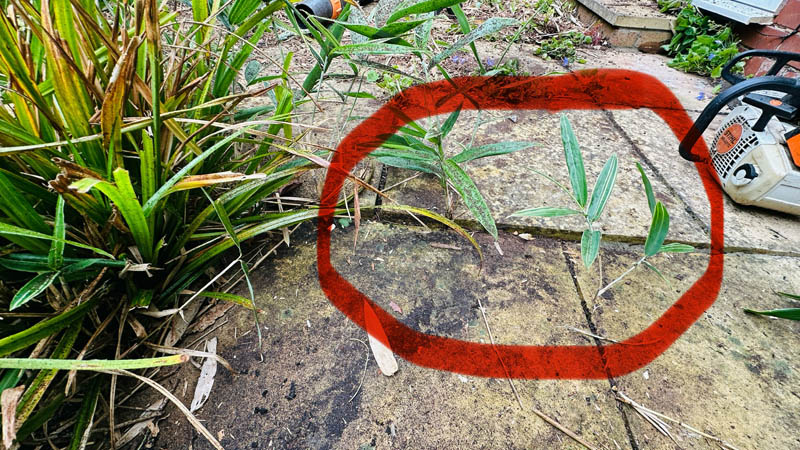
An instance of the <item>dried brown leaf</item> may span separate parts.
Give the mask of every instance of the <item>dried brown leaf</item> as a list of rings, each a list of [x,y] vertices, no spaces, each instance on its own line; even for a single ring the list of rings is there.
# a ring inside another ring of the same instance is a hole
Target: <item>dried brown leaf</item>
[[[3,390],[0,396],[0,410],[2,413],[2,425],[3,443],[6,448],[10,448],[16,436],[16,411],[18,402],[25,389],[24,385]]]

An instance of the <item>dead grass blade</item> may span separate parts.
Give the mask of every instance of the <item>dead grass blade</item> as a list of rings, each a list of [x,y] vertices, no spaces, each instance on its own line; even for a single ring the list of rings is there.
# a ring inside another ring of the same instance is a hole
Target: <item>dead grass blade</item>
[[[211,433],[189,410],[181,401],[165,388],[158,383],[149,378],[124,370],[104,371],[112,375],[121,375],[133,377],[153,388],[165,397],[177,407],[182,412],[193,427],[217,450],[225,450],[220,443]]]
[[[636,402],[622,392],[616,391],[616,400],[630,406],[661,433],[667,435],[674,443],[675,441],[669,433],[662,430],[662,428],[670,429],[664,420],[671,422],[714,442],[723,449],[728,450],[738,450],[737,448],[721,439],[698,430],[678,420],[652,410]]]

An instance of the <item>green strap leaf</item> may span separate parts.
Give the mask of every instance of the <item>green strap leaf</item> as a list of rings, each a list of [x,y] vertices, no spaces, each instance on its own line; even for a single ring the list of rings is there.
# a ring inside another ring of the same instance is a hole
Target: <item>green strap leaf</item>
[[[521,210],[514,213],[509,217],[557,217],[573,215],[584,214],[580,211],[567,208],[549,207],[540,207],[536,208]]]
[[[585,207],[587,199],[587,191],[586,176],[580,149],[579,145],[570,123],[566,115],[562,114],[560,123],[561,127],[561,135],[569,176],[575,199],[581,207]]]
[[[613,154],[605,164],[597,180],[593,189],[587,213],[587,218],[589,222],[594,222],[602,213],[610,196],[614,186],[617,174],[618,166],[616,154]]]
[[[65,203],[63,196],[59,195],[57,201],[53,234],[53,241],[51,241],[51,247],[48,256],[48,265],[51,269],[56,270],[60,269],[64,261],[64,250],[65,230],[64,209]]]
[[[416,48],[411,46],[385,43],[368,42],[366,43],[339,45],[331,51],[332,56],[341,54],[350,55],[393,55],[398,54],[421,53],[429,54],[428,51]]]
[[[207,291],[203,291],[198,295],[221,300],[236,304],[245,308],[252,310],[254,310],[253,304],[251,299],[247,298],[234,294],[222,292]],[[258,309],[257,312],[263,312],[262,310]]]
[[[60,271],[54,271],[39,274],[29,281],[19,289],[12,299],[8,310],[13,310],[23,305],[37,296],[51,285],[60,274]]]
[[[416,160],[394,156],[378,156],[377,159],[382,163],[389,166],[409,170],[413,170],[436,175],[439,174],[438,169],[434,165],[421,160]]]
[[[102,383],[97,382],[89,384],[88,391],[84,396],[73,430],[72,436],[68,450],[82,450],[86,448],[86,444],[89,436],[89,432],[94,421],[93,420]]]
[[[784,292],[776,292],[778,295],[783,297],[791,299],[800,301],[800,295],[786,293]]]
[[[113,173],[116,186],[108,182],[90,178],[85,178],[73,183],[72,187],[84,192],[94,188],[98,189],[116,205],[129,227],[144,262],[152,262],[153,250],[153,238],[144,212],[137,198],[129,177],[128,171],[122,168],[116,168]]]
[[[70,310],[53,317],[40,322],[16,334],[0,339],[0,357],[3,357],[16,351],[27,347],[34,344],[44,337],[54,334],[79,319],[90,310],[96,306],[100,299],[100,296],[96,296],[91,299]]]
[[[784,309],[780,309],[760,311],[748,309],[743,309],[746,313],[769,316],[788,319],[793,320],[800,320],[800,308],[786,308]]]
[[[452,45],[434,57],[429,64],[429,69],[435,66],[465,46],[480,38],[496,32],[505,27],[516,25],[519,23],[516,19],[493,17],[480,24],[481,25],[458,40]]]
[[[171,355],[162,357],[135,359],[109,360],[86,360],[52,359],[10,358],[6,358],[0,359],[0,368],[4,368],[34,370],[88,370],[92,371],[103,370],[127,370],[158,367],[170,365],[180,364],[188,361],[189,357],[185,355]]]
[[[50,235],[41,233],[40,233],[0,222],[0,235],[7,236],[19,236],[39,239],[48,240],[59,240]],[[73,246],[90,250],[96,253],[109,258],[114,259],[113,255],[107,252],[97,248],[77,242],[65,239],[63,242]]]
[[[463,200],[466,206],[484,228],[497,240],[498,236],[496,225],[489,209],[483,197],[480,193],[477,187],[468,175],[453,161],[449,159],[444,161],[443,168],[445,175],[453,185]]]
[[[443,140],[452,130],[460,114],[461,110],[461,104],[454,112],[450,114],[446,120],[442,125],[440,131],[440,135]]]
[[[645,256],[648,257],[655,255],[659,252],[666,237],[669,227],[669,215],[665,207],[661,202],[657,202],[654,211],[651,224],[645,244]]]
[[[153,212],[156,204],[170,193],[171,188],[196,166],[215,152],[221,148],[226,146],[243,133],[250,130],[251,127],[245,127],[234,132],[205,151],[193,159],[161,186],[147,201],[143,206],[143,210],[145,217],[149,217]]]
[[[584,265],[587,269],[591,267],[599,252],[599,248],[602,236],[601,231],[594,231],[587,229],[582,233],[581,244],[581,255]]]
[[[398,21],[398,20],[413,14],[421,14],[435,11],[461,3],[464,0],[429,0],[420,2],[408,7],[397,10],[387,19],[387,24]]]
[[[460,164],[466,162],[481,158],[511,153],[533,147],[538,145],[532,142],[512,141],[506,141],[475,147],[467,148],[452,158],[453,161]]]
[[[654,212],[656,202],[652,187],[650,182],[643,168],[639,162],[637,162],[636,165],[640,173],[643,186],[644,186],[648,202],[648,205],[652,215]]]

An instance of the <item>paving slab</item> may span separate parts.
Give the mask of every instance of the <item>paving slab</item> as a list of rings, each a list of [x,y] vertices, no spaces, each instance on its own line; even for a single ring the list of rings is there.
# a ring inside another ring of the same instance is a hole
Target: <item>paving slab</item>
[[[616,379],[618,388],[634,400],[646,407],[722,439],[740,449],[797,448],[800,442],[796,433],[790,432],[800,426],[800,393],[795,389],[800,379],[800,351],[796,344],[800,323],[745,314],[742,308],[769,309],[792,306],[789,302],[774,294],[773,290],[800,291],[800,281],[796,276],[800,267],[799,258],[736,253],[725,255],[724,277],[718,299],[669,349],[644,368]],[[706,268],[708,255],[699,253],[655,257],[653,261],[668,280],[669,284],[647,269],[640,267],[596,302],[591,315],[599,335],[621,341],[644,329],[664,312],[698,277]],[[620,274],[641,255],[641,247],[614,244],[605,246],[602,255],[606,282]],[[628,408],[632,432],[640,448],[673,449],[677,446]],[[694,433],[673,424],[671,432],[679,448],[719,448]],[[582,292],[596,292],[598,284],[597,275],[581,270],[577,273]],[[580,257],[577,245],[567,251],[576,264]]]
[[[399,359],[399,372],[391,377],[382,376],[366,347],[366,335],[328,302],[317,283],[314,227],[308,226],[294,234],[292,248],[283,250],[253,276],[258,306],[266,311],[260,318],[264,347],[262,361],[249,311],[228,314],[228,321],[214,333],[220,338],[220,353],[239,372],[234,375],[220,368],[208,403],[196,413],[228,449],[265,448],[363,449],[408,448],[431,449],[480,448],[578,448],[577,444],[534,415],[518,408],[507,380],[470,377],[423,368]],[[586,337],[564,327],[586,328],[587,322],[558,242],[544,237],[526,241],[504,232],[501,237],[506,257],[487,255],[480,273],[478,256],[467,241],[448,231],[426,231],[421,228],[363,223],[356,254],[352,253],[353,227],[333,230],[333,265],[358,288],[406,324],[424,332],[476,342],[490,341],[477,306],[481,300],[497,343],[571,345],[593,345]],[[516,381],[525,408],[536,407],[599,448],[630,448],[625,425],[607,380],[549,381]],[[164,424],[156,448],[185,448],[191,428],[175,415]],[[189,365],[172,379],[187,380],[191,388],[199,372]],[[193,389],[179,389],[177,395],[188,403]],[[209,447],[200,437],[192,440],[195,450]],[[440,244],[461,249],[433,247]],[[391,309],[391,301],[403,312]]]
[[[536,142],[537,147],[511,154],[477,160],[466,165],[466,171],[475,181],[500,227],[525,229],[578,238],[585,225],[582,217],[578,216],[545,219],[508,216],[519,210],[540,206],[563,207],[575,207],[570,198],[552,183],[534,171],[545,172],[568,187],[569,182],[560,135],[560,115],[539,111],[508,111],[505,116],[514,116],[514,121],[505,119],[480,127],[474,141],[474,146],[507,140]],[[638,170],[635,165],[642,158],[625,134],[616,126],[606,111],[568,111],[568,116],[582,149],[590,193],[596,179],[607,159],[613,154],[617,154],[619,170],[615,188],[597,227],[605,234],[618,240],[641,240],[647,233],[650,222],[650,213]],[[701,224],[672,193],[669,185],[658,179],[652,178],[653,188],[657,196],[667,207],[671,215],[670,240],[700,243],[708,243],[708,237]],[[444,194],[435,177],[426,174],[404,184],[390,194],[396,200],[402,203],[445,211]],[[459,120],[450,147],[453,154],[459,151],[458,142],[469,145],[472,120],[466,117]],[[391,169],[387,187],[399,182],[414,174],[400,169]],[[468,221],[473,219],[463,206],[459,206],[454,216]]]

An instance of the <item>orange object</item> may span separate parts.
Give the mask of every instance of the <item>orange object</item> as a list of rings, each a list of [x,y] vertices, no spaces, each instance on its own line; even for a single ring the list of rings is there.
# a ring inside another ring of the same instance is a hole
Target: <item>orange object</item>
[[[717,153],[722,154],[726,153],[732,149],[739,141],[741,137],[743,129],[742,125],[738,123],[734,123],[723,131],[718,140],[716,149]]]
[[[773,106],[780,106],[783,104],[781,100],[777,99],[773,99],[768,102]]]
[[[794,163],[798,167],[800,167],[800,133],[797,133],[787,139],[787,143],[791,157]]]
[[[330,0],[331,5],[333,11],[331,19],[337,19],[342,10],[342,4],[340,0]]]

